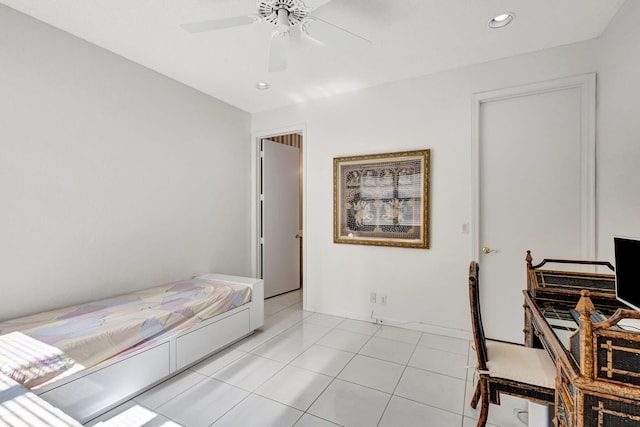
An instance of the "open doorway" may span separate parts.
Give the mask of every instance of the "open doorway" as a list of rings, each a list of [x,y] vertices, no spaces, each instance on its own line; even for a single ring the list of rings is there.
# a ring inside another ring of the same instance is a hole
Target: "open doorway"
[[[291,133],[265,136],[258,139],[259,157],[258,169],[259,219],[258,233],[259,237],[259,273],[265,284],[265,299],[302,288],[302,228],[302,138],[302,133],[293,132]]]

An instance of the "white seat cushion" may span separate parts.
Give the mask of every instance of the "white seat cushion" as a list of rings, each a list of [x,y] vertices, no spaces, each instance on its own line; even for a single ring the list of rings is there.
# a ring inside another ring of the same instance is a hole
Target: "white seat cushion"
[[[490,376],[497,377],[554,389],[555,385],[556,368],[550,357],[544,349],[531,348],[513,344],[487,340],[486,343],[488,358],[487,366]]]

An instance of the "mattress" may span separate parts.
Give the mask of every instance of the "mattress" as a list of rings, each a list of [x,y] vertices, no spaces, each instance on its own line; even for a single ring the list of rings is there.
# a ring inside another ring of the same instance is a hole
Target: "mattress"
[[[106,299],[59,309],[0,323],[0,371],[21,383],[33,387],[46,381],[52,376],[51,370],[56,368],[61,371],[74,370],[90,367],[169,332],[177,332],[187,329],[195,324],[247,303],[251,300],[251,288],[244,285],[195,278],[193,279],[155,287]],[[24,344],[15,345],[16,339],[27,340],[17,333],[49,346],[41,352],[33,350],[35,343],[29,347]],[[16,348],[21,348],[29,354],[21,358],[15,356]],[[16,360],[24,360],[22,364],[16,365]]]

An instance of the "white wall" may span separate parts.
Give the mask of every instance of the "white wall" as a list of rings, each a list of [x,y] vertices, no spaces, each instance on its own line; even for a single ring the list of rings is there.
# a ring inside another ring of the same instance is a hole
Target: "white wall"
[[[461,224],[471,222],[470,164],[471,158],[471,97],[473,93],[596,71],[594,41],[578,44],[492,62],[307,103],[301,105],[252,115],[253,132],[301,123],[306,123],[307,137],[305,144],[305,245],[307,261],[305,279],[306,307],[311,310],[368,319],[373,308],[374,315],[404,322],[404,326],[430,330],[449,327],[448,333],[470,330],[467,279],[467,269],[471,254],[471,234],[460,234]],[[339,156],[419,149],[432,148],[431,193],[431,250],[423,250],[334,244],[332,240],[332,180],[332,158]],[[373,291],[388,295],[388,306],[370,305],[368,294]],[[520,327],[522,320],[504,319]]]
[[[4,7],[0,7],[0,320],[70,303],[74,303],[185,278],[208,271],[250,275],[250,116],[246,113],[60,31]]]
[[[599,254],[602,259],[613,261],[613,235],[640,237],[640,47],[640,1],[627,1],[602,36],[597,44],[599,101],[598,118],[598,213],[599,219],[598,240]]]
[[[469,330],[467,301],[466,268],[471,253],[470,234],[460,234],[460,225],[471,221],[470,190],[470,97],[472,93],[594,71],[598,72],[599,95],[598,126],[598,258],[612,259],[611,234],[639,235],[640,176],[637,166],[640,155],[637,97],[640,93],[638,56],[640,4],[628,1],[599,41],[582,43],[424,77],[254,115],[249,126],[249,115],[89,44],[0,6],[0,263],[0,319],[179,279],[204,270],[250,275],[250,133],[305,124],[305,189],[307,269],[305,287],[307,309],[364,318],[374,315],[463,331]],[[337,156],[425,148],[432,148],[432,250],[337,245],[332,242],[332,158]],[[370,291],[389,294],[389,306],[371,306],[367,300]]]

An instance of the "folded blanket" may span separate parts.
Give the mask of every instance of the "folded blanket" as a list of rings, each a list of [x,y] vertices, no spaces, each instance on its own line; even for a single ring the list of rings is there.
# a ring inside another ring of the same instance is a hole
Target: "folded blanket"
[[[74,360],[68,357],[60,350],[26,335],[20,332],[14,332],[4,335],[0,335],[0,371],[24,386],[31,388],[65,372],[75,364]]]

